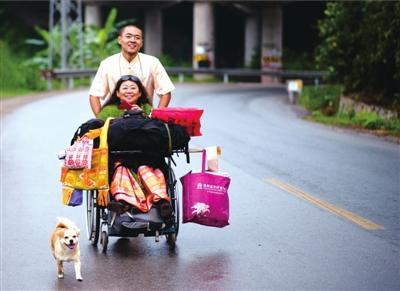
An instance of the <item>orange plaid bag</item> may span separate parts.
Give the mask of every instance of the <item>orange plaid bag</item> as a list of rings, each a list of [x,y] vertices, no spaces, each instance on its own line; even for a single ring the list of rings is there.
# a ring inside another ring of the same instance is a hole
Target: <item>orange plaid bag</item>
[[[63,185],[63,197],[66,195],[71,195],[73,189],[92,190],[98,190],[98,206],[107,206],[109,185],[108,174],[108,147],[107,138],[109,125],[112,118],[108,118],[102,128],[91,130],[85,134],[88,138],[93,139],[100,136],[100,143],[99,148],[94,148],[92,151],[92,161],[90,169],[70,169],[63,166],[61,169],[61,176],[60,180]]]

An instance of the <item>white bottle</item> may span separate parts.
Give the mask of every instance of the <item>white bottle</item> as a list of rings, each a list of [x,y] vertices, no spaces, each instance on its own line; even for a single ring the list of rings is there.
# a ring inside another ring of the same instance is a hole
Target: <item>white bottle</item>
[[[218,159],[221,154],[221,148],[218,146],[210,146],[212,147],[207,147],[205,148],[206,152],[207,162],[207,171],[216,172],[220,171],[219,170]]]

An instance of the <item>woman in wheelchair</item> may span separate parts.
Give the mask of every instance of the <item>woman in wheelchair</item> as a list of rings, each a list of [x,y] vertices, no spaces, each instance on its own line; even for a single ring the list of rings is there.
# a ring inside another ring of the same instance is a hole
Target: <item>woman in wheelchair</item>
[[[113,92],[110,97],[102,106],[97,118],[101,119],[105,121],[109,117],[121,117],[127,109],[128,110],[141,111],[147,116],[151,113],[152,107],[149,102],[146,90],[138,77],[131,75],[124,75],[119,79]]]
[[[157,156],[145,155],[125,156],[110,157],[110,166],[113,167],[110,184],[110,191],[112,198],[107,207],[111,211],[120,214],[127,212],[138,212],[147,213],[153,206],[159,209],[159,213],[162,219],[167,223],[173,220],[173,211],[168,194],[164,173],[166,173],[166,166],[164,158]],[[149,102],[145,88],[138,77],[131,75],[125,75],[119,79],[113,92],[109,99],[104,103],[101,110],[96,117],[105,121],[108,117],[122,117],[127,111],[132,111],[139,112],[145,116],[149,116],[152,108]]]

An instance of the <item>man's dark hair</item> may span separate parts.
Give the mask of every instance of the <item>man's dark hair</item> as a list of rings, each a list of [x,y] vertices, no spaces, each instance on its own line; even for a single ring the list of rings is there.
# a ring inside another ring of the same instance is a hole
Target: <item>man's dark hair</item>
[[[138,29],[142,32],[142,36],[143,35],[143,31],[138,25],[134,24],[128,24],[126,25],[125,25],[119,29],[119,31],[118,35],[121,36],[122,36],[122,34],[125,29],[125,28],[130,27],[134,27]]]

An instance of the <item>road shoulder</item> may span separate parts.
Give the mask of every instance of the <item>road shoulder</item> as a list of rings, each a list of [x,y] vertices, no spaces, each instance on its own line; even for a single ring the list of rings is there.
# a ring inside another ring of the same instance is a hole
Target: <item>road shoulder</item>
[[[3,118],[14,111],[18,108],[26,104],[34,102],[43,99],[52,97],[69,92],[87,90],[83,88],[67,90],[55,90],[26,95],[13,97],[5,99],[0,99],[0,118]]]

